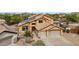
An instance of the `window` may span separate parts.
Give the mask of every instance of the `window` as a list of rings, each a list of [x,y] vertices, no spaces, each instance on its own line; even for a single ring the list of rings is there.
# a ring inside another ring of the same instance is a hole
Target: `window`
[[[39,20],[39,23],[43,23],[43,21],[41,20]]]
[[[25,31],[25,27],[23,25],[22,30]]]
[[[25,26],[25,29],[28,30],[28,26]]]
[[[36,25],[36,23],[32,23],[32,25]]]
[[[22,29],[23,31],[28,30],[28,26],[23,26]]]

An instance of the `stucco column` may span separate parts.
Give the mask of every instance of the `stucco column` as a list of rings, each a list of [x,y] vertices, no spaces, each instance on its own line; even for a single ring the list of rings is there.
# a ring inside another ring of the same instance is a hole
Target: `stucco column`
[[[27,29],[31,32],[32,31],[32,27],[30,22],[28,26],[29,26],[29,29]]]
[[[61,35],[63,35],[63,31],[61,29],[60,34]]]
[[[45,33],[46,31],[46,38],[48,35],[47,31],[48,32],[46,29]]]

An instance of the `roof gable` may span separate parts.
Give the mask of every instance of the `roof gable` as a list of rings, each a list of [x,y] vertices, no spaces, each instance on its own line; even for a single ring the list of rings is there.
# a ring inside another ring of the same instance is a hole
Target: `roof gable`
[[[5,31],[8,32],[12,32],[17,33],[15,30],[6,24],[0,24],[0,33],[5,32]]]
[[[43,31],[52,30],[62,30],[62,28],[56,25],[51,24],[47,26],[39,30],[39,31]]]

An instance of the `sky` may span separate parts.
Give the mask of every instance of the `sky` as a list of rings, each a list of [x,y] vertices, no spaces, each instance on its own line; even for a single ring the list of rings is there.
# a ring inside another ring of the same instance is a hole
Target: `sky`
[[[54,13],[67,12],[79,12],[79,1],[77,0],[0,0],[0,13],[3,12],[11,12],[9,13],[16,12],[27,12],[32,13],[30,12],[38,13],[42,12],[43,13],[47,13],[45,12],[50,13]]]
[[[32,12],[32,13],[37,14],[60,14],[61,13],[61,14],[66,12]]]

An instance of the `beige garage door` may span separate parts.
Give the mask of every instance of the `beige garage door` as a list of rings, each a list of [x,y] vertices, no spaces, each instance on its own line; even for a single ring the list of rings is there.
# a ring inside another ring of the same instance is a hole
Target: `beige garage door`
[[[61,31],[49,31],[48,34],[48,38],[51,39],[60,39],[60,35],[61,37],[60,32]]]
[[[60,31],[48,31],[46,36],[46,32],[44,31],[42,32],[40,32],[39,35],[41,39],[60,39],[61,35],[60,36]]]

